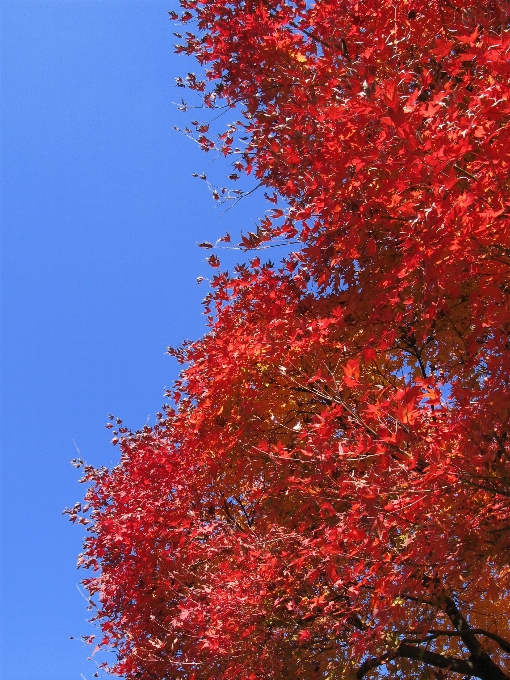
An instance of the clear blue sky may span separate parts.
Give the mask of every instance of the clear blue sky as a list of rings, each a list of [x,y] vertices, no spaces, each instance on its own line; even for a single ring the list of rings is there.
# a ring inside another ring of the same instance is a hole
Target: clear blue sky
[[[73,439],[88,463],[110,466],[118,459],[104,426],[110,411],[136,429],[161,407],[164,389],[176,377],[176,364],[164,354],[166,347],[203,334],[200,302],[208,289],[194,282],[211,272],[195,242],[249,229],[267,206],[258,192],[221,217],[204,183],[190,177],[193,171],[224,176],[229,170],[225,162],[203,154],[193,143],[172,129],[185,121],[173,105],[183,93],[174,87],[174,78],[196,67],[173,54],[173,27],[165,12],[176,7],[174,0],[2,0],[2,429],[1,680],[91,680],[96,667],[85,659],[91,649],[67,637],[94,633],[86,621],[86,604],[76,588],[83,575],[74,568],[82,534],[61,515],[62,509],[81,499],[84,488],[77,483],[79,474],[68,462],[77,455]]]

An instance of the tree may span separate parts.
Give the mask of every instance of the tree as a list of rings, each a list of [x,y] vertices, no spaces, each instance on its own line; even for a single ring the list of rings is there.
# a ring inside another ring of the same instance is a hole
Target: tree
[[[234,159],[235,174],[253,175],[274,205],[255,231],[242,238],[241,248],[259,250],[249,264],[216,275],[205,304],[210,328],[203,338],[171,352],[184,367],[157,424],[135,433],[120,427],[113,435],[121,450],[120,464],[111,471],[83,466],[89,487],[84,521],[90,531],[80,563],[94,571],[84,582],[98,607],[96,619],[104,635],[98,645],[114,647],[119,658],[113,671],[131,678],[359,678],[385,671],[406,678],[509,678],[510,500],[510,236],[509,203],[510,39],[508,7],[502,0],[457,3],[446,0],[321,0],[317,2],[258,0],[183,0],[180,21],[197,27],[178,50],[195,55],[207,71],[202,81],[190,73],[185,84],[202,95],[205,108],[243,106],[243,117],[215,139],[197,122],[198,143]],[[277,267],[259,260],[263,249],[292,241],[296,250]],[[75,521],[79,506],[69,511]]]

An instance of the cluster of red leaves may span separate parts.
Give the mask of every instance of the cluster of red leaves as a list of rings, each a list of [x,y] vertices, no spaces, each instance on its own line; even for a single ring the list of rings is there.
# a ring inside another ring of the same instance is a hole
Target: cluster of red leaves
[[[503,0],[470,0],[462,5],[446,0],[320,0],[315,4],[266,0],[182,0],[184,21],[199,27],[180,48],[205,64],[212,91],[191,75],[188,82],[212,109],[220,99],[245,106],[245,150],[235,155],[235,166],[284,199],[287,207],[273,210],[245,247],[292,238],[300,246],[277,270],[256,260],[216,277],[208,299],[209,331],[202,339],[173,352],[184,367],[158,424],[134,433],[120,431],[121,461],[112,471],[85,468],[90,533],[81,561],[96,572],[84,583],[97,601],[102,643],[116,648],[119,662],[112,671],[130,678],[340,678],[356,672],[359,677],[386,662],[411,679],[434,667],[435,677],[508,678],[509,627],[510,369],[510,38],[508,8]],[[235,125],[218,142],[226,157],[234,153]],[[207,150],[218,146],[202,132],[199,142]]]

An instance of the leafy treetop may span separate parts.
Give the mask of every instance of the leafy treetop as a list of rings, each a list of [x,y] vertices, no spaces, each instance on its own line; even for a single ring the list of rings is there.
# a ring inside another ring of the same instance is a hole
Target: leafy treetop
[[[130,679],[341,678],[386,672],[407,678],[509,678],[510,669],[509,591],[510,407],[510,201],[509,197],[510,41],[508,6],[501,0],[456,3],[445,0],[320,0],[316,3],[257,0],[183,0],[180,21],[194,27],[178,50],[194,55],[207,70],[203,82],[191,73],[186,83],[203,96],[205,108],[243,106],[244,118],[214,140],[197,122],[199,144],[231,157],[236,172],[255,176],[275,205],[240,245],[248,250],[297,241],[295,251],[277,268],[255,256],[249,265],[215,275],[205,304],[210,326],[204,338],[173,351],[183,370],[156,425],[133,433],[122,427],[114,433],[121,450],[120,464],[111,471],[85,466],[89,536],[79,562],[93,571],[84,582],[98,607],[95,617],[103,633],[98,645],[114,647],[119,659],[112,671]],[[77,519],[80,507],[68,511]]]

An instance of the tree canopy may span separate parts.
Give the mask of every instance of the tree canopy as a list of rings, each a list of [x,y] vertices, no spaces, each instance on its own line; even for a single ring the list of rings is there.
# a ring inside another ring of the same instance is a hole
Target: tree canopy
[[[203,80],[193,74],[177,82],[202,96],[205,115],[223,106],[241,118],[216,137],[204,123],[195,122],[197,140],[205,151],[222,154],[234,164],[231,180],[251,175],[272,204],[255,231],[241,238],[240,248],[256,251],[250,263],[223,273],[216,252],[208,259],[216,272],[205,302],[209,328],[203,338],[171,351],[183,368],[156,425],[132,433],[119,422],[113,440],[121,449],[120,463],[110,471],[82,465],[89,487],[83,516],[79,504],[68,512],[89,530],[80,564],[92,570],[84,582],[96,604],[100,646],[114,648],[118,661],[110,671],[132,679],[375,678],[510,678],[510,377],[510,32],[508,4],[502,0],[316,0],[181,0],[182,11],[171,15],[188,29],[178,50],[196,57],[204,70]],[[292,252],[278,266],[262,261],[268,247],[292,243]]]

